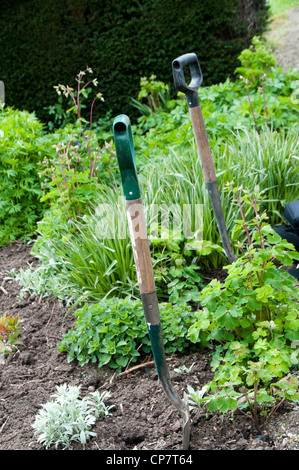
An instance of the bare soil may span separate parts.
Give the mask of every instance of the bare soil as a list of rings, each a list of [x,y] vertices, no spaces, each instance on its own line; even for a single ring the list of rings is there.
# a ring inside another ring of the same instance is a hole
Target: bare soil
[[[182,449],[182,424],[180,415],[169,402],[160,385],[155,368],[152,364],[145,365],[152,357],[141,358],[142,368],[119,374],[108,368],[99,369],[95,363],[81,367],[74,361],[68,364],[66,354],[57,352],[57,345],[63,334],[73,326],[75,315],[66,315],[67,308],[60,305],[56,299],[34,298],[19,299],[20,287],[15,281],[3,280],[11,269],[18,270],[36,262],[30,254],[31,246],[16,244],[0,249],[0,292],[1,312],[21,316],[21,343],[16,351],[2,359],[0,366],[0,450],[43,450],[42,446],[36,442],[32,426],[40,405],[49,401],[57,386],[64,383],[81,386],[82,397],[94,390],[109,391],[111,395],[106,404],[113,405],[111,416],[99,418],[93,430],[98,434],[84,446],[80,443],[74,443],[70,450],[105,450],[116,451],[127,450],[176,451]],[[299,450],[298,424],[299,420],[299,404],[284,404],[259,434],[250,418],[239,414],[229,415],[211,414],[197,409],[191,412],[192,424],[190,450]],[[191,385],[195,389],[201,387],[212,378],[210,366],[211,350],[199,350],[194,353],[167,357],[172,382],[180,395]],[[182,375],[173,370],[183,364],[189,366],[195,363],[190,373]],[[216,277],[223,279],[225,272],[207,272],[207,278]]]

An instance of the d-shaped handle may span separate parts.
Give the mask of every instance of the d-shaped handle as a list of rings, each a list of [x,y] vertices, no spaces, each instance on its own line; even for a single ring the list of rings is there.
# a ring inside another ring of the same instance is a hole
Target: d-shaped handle
[[[140,191],[137,174],[136,167],[134,147],[131,128],[130,120],[128,116],[121,114],[116,117],[113,124],[113,131],[116,153],[120,170],[124,196],[125,196],[126,200],[132,200],[140,198]]]
[[[172,62],[172,66],[174,82],[176,89],[181,92],[185,93],[189,108],[199,106],[198,90],[202,83],[203,78],[200,66],[198,60],[196,53],[189,53],[181,56],[176,59]],[[188,66],[191,74],[191,80],[188,86],[186,83],[185,77],[183,68]]]

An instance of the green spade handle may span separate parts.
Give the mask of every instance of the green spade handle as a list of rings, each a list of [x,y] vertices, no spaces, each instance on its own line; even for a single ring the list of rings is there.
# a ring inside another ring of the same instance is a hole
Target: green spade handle
[[[126,115],[122,114],[117,116],[113,124],[113,133],[119,167],[120,168],[123,190],[126,200],[134,200],[140,198],[140,191],[137,174],[134,148],[130,120]]]

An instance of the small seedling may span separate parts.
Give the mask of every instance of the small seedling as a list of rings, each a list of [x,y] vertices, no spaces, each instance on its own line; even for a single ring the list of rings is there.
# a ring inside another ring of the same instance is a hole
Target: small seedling
[[[20,342],[19,336],[20,334],[20,322],[19,317],[14,317],[11,315],[7,315],[5,312],[0,318],[0,345],[2,353],[7,354],[13,351],[15,345]]]
[[[192,369],[195,363],[192,363],[190,367],[189,368],[183,364],[184,365],[179,366],[179,367],[174,369],[174,371],[180,374],[186,374],[190,372],[191,372]]]

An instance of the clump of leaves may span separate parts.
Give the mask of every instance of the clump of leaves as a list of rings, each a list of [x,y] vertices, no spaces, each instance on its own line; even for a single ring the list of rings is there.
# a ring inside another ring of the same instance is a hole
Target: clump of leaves
[[[292,365],[296,363],[292,346],[299,338],[298,290],[294,284],[294,278],[284,269],[278,269],[277,263],[287,266],[292,265],[294,260],[299,258],[299,254],[290,243],[281,239],[266,222],[265,214],[259,215],[258,210],[257,196],[252,197],[249,193],[239,188],[235,190],[242,217],[237,223],[237,230],[245,229],[248,244],[243,254],[233,263],[226,267],[228,275],[224,283],[214,280],[203,289],[201,299],[202,310],[199,314],[197,320],[189,330],[190,340],[196,341],[199,334],[206,333],[208,341],[219,343],[213,355],[212,368],[215,372],[214,380],[207,386],[213,394],[205,398],[210,410],[220,409],[223,413],[238,407],[243,410],[246,405],[256,426],[260,429],[260,417],[268,413],[268,418],[284,399],[298,399],[297,381],[289,375]],[[251,223],[246,223],[242,202],[254,209],[255,217]],[[240,403],[242,397],[246,398]]]
[[[199,251],[196,246],[193,247],[192,242],[187,244],[185,238],[171,238],[169,230],[161,229],[163,237],[151,238],[151,246],[154,269],[155,279],[159,298],[163,299],[175,304],[198,304],[200,297],[200,292],[204,285],[203,277],[201,273],[201,269],[196,263]]]
[[[19,336],[21,332],[20,329],[20,321],[18,316],[14,317],[5,313],[0,317],[0,352],[7,354],[14,350],[16,344],[20,343],[20,339]]]
[[[85,444],[89,438],[97,434],[90,430],[99,416],[106,416],[110,414],[111,405],[109,408],[104,401],[110,396],[109,392],[104,392],[100,395],[98,391],[90,394],[90,397],[79,398],[80,392],[80,387],[64,384],[56,387],[57,391],[53,396],[54,400],[42,405],[42,409],[37,413],[33,426],[37,440],[47,448],[53,445],[57,448],[61,445],[64,449],[70,447],[72,441],[77,441]]]
[[[35,231],[37,221],[41,219],[46,206],[39,200],[42,195],[38,174],[37,165],[40,159],[41,146],[39,140],[43,134],[42,125],[33,113],[31,114],[25,111],[20,111],[9,108],[0,107],[0,246],[17,239],[28,239]]]
[[[167,109],[166,103],[170,98],[169,90],[168,86],[164,83],[155,79],[158,78],[154,75],[152,75],[148,78],[143,76],[140,80],[140,91],[138,95],[138,100],[132,99],[132,103],[142,114],[147,115],[153,114],[155,110]],[[147,104],[144,104],[143,101],[146,101]]]
[[[147,354],[151,352],[151,345],[144,317],[142,303],[128,297],[124,299],[112,298],[93,305],[85,305],[73,313],[77,318],[74,328],[65,334],[58,346],[59,352],[67,352],[69,363],[76,358],[81,366],[90,361],[98,363],[99,367],[106,365],[119,371],[130,362],[134,363],[141,354]],[[166,353],[182,352],[191,345],[187,337],[188,329],[195,320],[195,316],[190,307],[161,303],[160,309],[162,334]]]
[[[254,37],[252,40],[252,43],[248,49],[244,49],[238,58],[242,65],[236,69],[235,73],[240,75],[248,81],[249,86],[253,87],[261,84],[262,77],[266,74],[270,73],[272,68],[276,65],[276,60],[272,52],[269,48],[269,46],[258,37]]]

